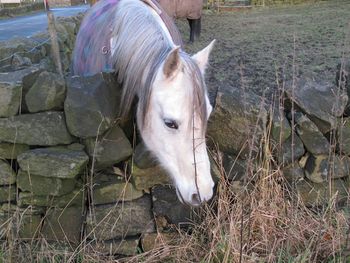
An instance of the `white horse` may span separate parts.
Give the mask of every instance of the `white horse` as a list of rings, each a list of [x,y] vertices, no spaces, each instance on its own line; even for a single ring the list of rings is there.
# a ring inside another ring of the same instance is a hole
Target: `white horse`
[[[84,19],[77,37],[76,47],[73,56],[73,70],[75,74],[84,75],[90,75],[105,70],[113,70],[117,73],[118,81],[123,84],[122,109],[121,116],[124,117],[128,113],[135,98],[138,98],[137,115],[137,123],[142,139],[151,152],[157,157],[160,163],[169,173],[175,184],[179,201],[193,206],[197,206],[212,198],[214,184],[210,171],[210,164],[205,143],[206,124],[212,109],[209,102],[204,78],[204,74],[214,42],[191,57],[181,49],[178,31],[174,31],[175,26],[155,2],[136,0],[102,0],[92,7]]]

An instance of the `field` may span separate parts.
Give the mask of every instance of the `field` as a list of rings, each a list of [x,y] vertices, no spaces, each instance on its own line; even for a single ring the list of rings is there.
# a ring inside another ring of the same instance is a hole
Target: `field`
[[[243,76],[245,88],[251,90],[260,95],[264,94],[269,98],[276,90],[278,80],[289,80],[294,71],[296,76],[307,75],[315,78],[334,82],[337,65],[345,54],[349,57],[350,43],[350,2],[345,0],[336,0],[313,4],[260,9],[239,13],[215,13],[207,11],[202,20],[202,33],[200,41],[192,45],[187,44],[186,49],[192,54],[209,44],[212,39],[217,39],[216,45],[210,59],[211,67],[207,76],[209,89],[214,90],[223,83],[238,87],[242,86],[241,80]],[[179,21],[178,24],[186,42],[188,40],[188,30],[187,21]]]

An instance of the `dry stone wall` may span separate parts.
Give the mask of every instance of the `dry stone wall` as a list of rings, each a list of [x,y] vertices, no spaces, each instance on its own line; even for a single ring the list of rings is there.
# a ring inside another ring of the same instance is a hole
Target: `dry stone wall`
[[[191,209],[180,204],[166,174],[136,137],[131,115],[129,121],[121,124],[116,117],[119,109],[120,89],[113,73],[102,73],[88,77],[70,76],[70,59],[82,15],[58,20],[57,26],[64,77],[56,73],[51,57],[50,41],[47,32],[25,39],[14,39],[0,43],[0,210],[1,238],[6,238],[10,232],[24,240],[44,238],[50,242],[70,243],[72,248],[83,242],[94,251],[106,254],[132,255],[141,250],[150,250],[157,237],[156,231],[166,231],[175,225],[186,225],[193,216]],[[228,179],[239,184],[245,178],[247,167],[254,170],[254,158],[259,155],[261,143],[269,142],[277,165],[305,203],[311,206],[326,204],[331,193],[337,193],[337,201],[346,200],[349,187],[350,124],[348,96],[349,90],[349,64],[344,64],[335,84],[319,83],[309,79],[299,79],[294,85],[288,84],[278,103],[272,108],[260,97],[229,86],[220,87],[216,96],[215,107],[208,126],[208,134],[222,153],[223,167]],[[213,175],[221,176],[213,164]],[[170,240],[173,234],[168,232]]]

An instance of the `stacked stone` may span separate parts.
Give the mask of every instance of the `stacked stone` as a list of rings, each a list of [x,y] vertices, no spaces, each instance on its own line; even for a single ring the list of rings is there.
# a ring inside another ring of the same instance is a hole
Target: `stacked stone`
[[[334,84],[326,83],[319,83],[311,79],[305,78],[300,79],[294,86],[290,83],[286,87],[283,105],[278,105],[268,114],[263,99],[249,93],[229,87],[223,87],[219,88],[214,111],[209,121],[208,132],[223,153],[223,164],[228,178],[233,181],[233,188],[239,192],[242,181],[250,170],[255,171],[254,167],[257,150],[265,143],[266,138],[270,137],[270,148],[274,153],[275,160],[281,169],[286,179],[295,187],[301,199],[307,206],[320,206],[328,204],[330,198],[337,194],[335,201],[340,202],[347,201],[348,195],[350,168],[350,121],[348,109],[350,104],[348,98],[350,94],[349,81],[350,64],[346,64],[343,69],[341,80]],[[267,132],[268,125],[267,120],[271,121],[271,129]]]
[[[113,73],[102,73],[89,77],[63,77],[56,73],[51,57],[50,43],[39,44],[49,37],[46,32],[29,39],[16,39],[0,44],[0,205],[0,223],[9,223],[15,231],[19,230],[20,238],[44,238],[49,241],[67,242],[77,245],[84,240],[94,251],[106,254],[134,255],[140,249],[140,240],[147,236],[148,241],[158,226],[158,230],[188,222],[192,211],[177,200],[175,190],[169,187],[170,181],[164,172],[140,143],[136,148],[133,160],[131,157],[133,150],[130,142],[134,135],[134,124],[130,120],[118,125],[117,116],[121,91]],[[61,60],[65,75],[69,76],[70,56],[81,17],[60,19],[56,25],[58,32]],[[17,224],[13,224],[13,218],[17,220]]]
[[[4,42],[0,46],[0,165],[0,175],[1,181],[0,194],[2,207],[0,211],[2,225],[10,231],[18,232],[20,238],[29,238],[44,237],[48,240],[62,240],[76,243],[80,241],[80,231],[82,227],[82,204],[85,204],[83,193],[82,175],[88,162],[88,156],[84,151],[84,146],[76,143],[77,139],[70,134],[67,128],[63,107],[66,94],[66,86],[65,79],[55,72],[51,58],[51,51],[48,32],[29,38],[19,38]],[[60,53],[64,69],[68,69],[79,17],[66,19],[58,27],[58,32],[60,47]],[[1,233],[7,235],[6,231]]]

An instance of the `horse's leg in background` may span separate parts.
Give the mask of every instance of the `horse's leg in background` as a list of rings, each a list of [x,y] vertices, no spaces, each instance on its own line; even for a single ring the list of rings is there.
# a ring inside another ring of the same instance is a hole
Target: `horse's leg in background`
[[[201,18],[197,19],[187,19],[189,23],[190,29],[190,42],[194,42],[196,40],[200,37],[201,27]]]

